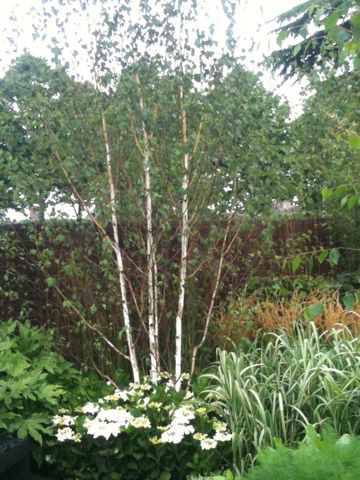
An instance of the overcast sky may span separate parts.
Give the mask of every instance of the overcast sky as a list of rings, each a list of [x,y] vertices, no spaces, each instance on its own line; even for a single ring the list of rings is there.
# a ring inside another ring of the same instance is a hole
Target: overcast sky
[[[275,35],[271,33],[276,24],[270,22],[278,15],[302,2],[304,0],[244,0],[237,11],[236,26],[236,33],[240,39],[240,43],[243,48],[248,51],[247,55],[246,65],[250,70],[258,71],[257,65],[265,55],[277,48]],[[15,27],[19,32],[16,42],[17,54],[21,54],[25,48],[35,55],[49,57],[48,50],[46,46],[40,42],[34,43],[32,36],[33,28],[30,13],[31,8],[41,6],[42,0],[0,0],[1,15],[0,22],[0,31],[10,31]],[[299,110],[300,92],[300,86],[291,84],[279,86],[282,80],[278,78],[273,78],[267,72],[263,81],[266,87],[287,97],[295,112]],[[2,34],[0,48],[0,75],[5,72],[16,53],[9,53],[9,45]],[[217,24],[219,31],[223,30],[221,17],[213,6],[219,3],[215,0],[207,0],[210,20]],[[10,16],[16,17],[17,21],[9,21]],[[247,50],[252,46],[252,52]],[[78,0],[71,0],[76,4]]]

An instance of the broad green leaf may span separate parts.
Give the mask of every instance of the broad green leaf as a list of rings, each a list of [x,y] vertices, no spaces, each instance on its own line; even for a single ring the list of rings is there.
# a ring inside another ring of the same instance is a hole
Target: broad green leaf
[[[349,195],[345,195],[341,200],[340,205],[342,207],[346,206],[348,201]]]
[[[328,250],[322,250],[317,257],[318,261],[320,264],[324,262],[329,254]]]
[[[317,304],[312,305],[305,308],[304,311],[304,317],[307,321],[311,320],[315,317],[323,314],[324,312],[324,308],[322,304],[321,303],[317,303]]]
[[[293,49],[293,55],[295,56],[299,53],[301,49],[301,45],[296,45]]]
[[[354,14],[351,18],[351,21],[352,25],[356,26],[360,26],[360,13],[358,13]]]
[[[57,283],[57,282],[56,278],[50,277],[46,279],[46,282],[48,287],[52,287],[56,285]]]
[[[284,31],[278,35],[276,40],[278,45],[281,46],[284,41],[288,38],[290,32]]]
[[[355,297],[354,294],[350,293],[346,293],[342,298],[343,303],[347,311],[348,310],[353,310],[355,301]]]
[[[323,189],[322,189],[321,193],[322,195],[323,201],[327,201],[331,196],[332,195],[332,191],[328,188],[327,187]]]
[[[162,472],[159,477],[159,480],[170,480],[171,478],[171,474],[168,472]]]
[[[339,198],[340,198],[344,197],[347,192],[347,187],[345,185],[341,185],[337,187],[335,191],[335,195]]]
[[[351,136],[348,141],[350,147],[354,149],[360,149],[360,136]]]
[[[327,30],[331,30],[336,27],[340,16],[340,12],[336,11],[335,11],[324,20],[324,22],[323,22],[326,29]]]
[[[352,209],[354,206],[358,204],[359,196],[355,195],[351,195],[349,198],[347,203],[348,209]]]
[[[292,261],[291,266],[293,274],[294,273],[297,271],[301,263],[302,259],[303,258],[299,255],[297,255]]]
[[[340,257],[340,253],[338,249],[334,248],[330,251],[329,255],[329,259],[332,265],[337,265]]]

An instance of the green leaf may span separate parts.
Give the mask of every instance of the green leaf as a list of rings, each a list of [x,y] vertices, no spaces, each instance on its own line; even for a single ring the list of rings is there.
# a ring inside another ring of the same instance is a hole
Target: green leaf
[[[289,34],[289,32],[287,31],[283,31],[278,35],[276,40],[278,45],[281,46],[284,41],[288,38]]]
[[[330,30],[336,27],[340,16],[340,12],[339,11],[335,11],[324,20],[324,22],[323,22],[326,29],[326,30]]]
[[[304,311],[304,317],[306,321],[312,320],[315,317],[323,314],[324,313],[324,309],[322,304],[321,303],[317,303],[317,304],[312,305],[305,308]]]
[[[293,55],[295,56],[299,53],[301,49],[301,45],[299,44],[297,45],[293,48]]]
[[[347,205],[348,200],[349,196],[350,195],[346,195],[341,199],[340,206],[343,207],[346,205]]]
[[[356,26],[360,26],[360,13],[356,13],[358,14],[354,14],[351,18],[351,21],[352,25]]]
[[[340,253],[338,249],[334,248],[330,251],[329,257],[330,263],[333,265],[337,265],[340,257]]]
[[[294,273],[297,271],[301,263],[302,259],[303,258],[299,255],[297,255],[292,261],[291,266],[293,274]]]
[[[332,195],[332,191],[328,188],[327,187],[323,189],[322,189],[321,193],[322,195],[323,201],[327,201],[331,196]]]
[[[340,185],[340,186],[336,188],[335,193],[336,197],[341,198],[345,195],[347,191],[347,187],[344,185]]]
[[[65,308],[72,308],[73,306],[73,304],[71,300],[67,299],[66,298],[63,302],[64,309]]]
[[[57,280],[55,278],[51,277],[50,277],[46,279],[47,286],[49,287],[53,287],[57,284]]]
[[[346,310],[353,310],[354,306],[355,298],[354,294],[350,293],[348,293],[343,296],[342,300]]]
[[[348,209],[352,209],[354,206],[358,204],[359,197],[356,195],[351,195],[349,199],[348,200],[347,205]]]
[[[58,385],[46,384],[45,384],[39,388],[38,394],[38,398],[42,400],[44,400],[50,403],[55,405],[57,403],[57,399],[66,392]]]
[[[358,46],[357,42],[351,41],[347,41],[349,42],[344,43],[344,47],[345,51],[349,54],[356,54],[357,50],[358,50]]]
[[[17,427],[17,433],[20,438],[25,438],[28,434],[38,443],[42,444],[42,433],[50,434],[50,430],[44,425],[49,425],[49,419],[39,414],[34,414],[28,418],[23,418],[19,419]]]
[[[171,478],[171,474],[168,472],[162,472],[159,478],[159,480],[170,480]]]
[[[360,149],[360,136],[351,136],[348,141],[350,148],[355,149]]]

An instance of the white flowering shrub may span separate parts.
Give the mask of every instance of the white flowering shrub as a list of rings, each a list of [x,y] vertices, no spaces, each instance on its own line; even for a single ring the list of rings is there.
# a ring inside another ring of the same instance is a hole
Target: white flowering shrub
[[[80,405],[71,412],[63,412],[53,417],[54,439],[47,444],[47,458],[52,474],[51,478],[131,480],[146,479],[167,480],[174,479],[178,480],[185,479],[190,473],[207,474],[212,471],[227,467],[230,462],[230,446],[231,436],[226,425],[217,417],[212,409],[198,400],[189,392],[176,392],[169,374],[162,374],[162,382],[157,386],[152,386],[147,379],[141,384],[131,384],[125,389],[115,389],[95,402],[90,402]]]

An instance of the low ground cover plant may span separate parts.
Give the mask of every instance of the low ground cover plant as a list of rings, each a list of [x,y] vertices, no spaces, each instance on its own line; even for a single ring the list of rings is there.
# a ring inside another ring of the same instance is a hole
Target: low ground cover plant
[[[28,436],[41,445],[44,435],[51,433],[51,418],[61,405],[70,405],[72,397],[74,401],[80,391],[80,374],[59,354],[54,349],[54,344],[50,333],[42,329],[30,326],[27,322],[9,321],[0,323],[0,436],[4,437],[15,436],[22,438]]]
[[[338,439],[334,433],[326,430],[320,438],[313,427],[308,427],[306,439],[297,449],[291,449],[278,442],[275,449],[268,447],[258,456],[259,464],[254,467],[245,478],[248,480],[340,480],[358,480],[360,470],[360,438],[346,434]]]
[[[260,452],[256,465],[244,476],[234,476],[230,470],[222,475],[201,476],[191,477],[191,480],[315,480],[358,480],[360,470],[360,437],[353,436],[346,434],[338,438],[331,429],[324,429],[320,437],[313,426],[308,426],[305,439],[297,449],[288,448],[278,441],[275,448],[267,447]]]
[[[212,383],[203,391],[207,397],[223,416],[233,434],[232,446],[236,473],[243,473],[255,462],[258,452],[265,446],[275,446],[275,438],[280,438],[285,446],[294,447],[303,439],[307,425],[312,424],[317,426],[330,425],[339,436],[346,433],[360,434],[359,410],[360,406],[360,337],[354,337],[344,328],[321,333],[313,322],[306,327],[298,325],[294,336],[283,332],[268,335],[255,342],[246,341],[237,352],[219,351],[216,369],[204,375]]]
[[[205,405],[188,392],[183,391],[177,392],[169,375],[163,372],[161,383],[157,386],[151,385],[146,378],[142,384],[132,384],[126,389],[117,389],[93,402],[88,402],[79,406],[71,412],[63,412],[53,417],[54,438],[47,441],[45,446],[47,465],[42,470],[51,472],[52,478],[81,479],[116,479],[137,480],[141,478],[158,480],[183,479],[190,473],[205,474],[223,467],[229,467],[231,456],[230,443],[232,436],[227,427],[210,406]]]

